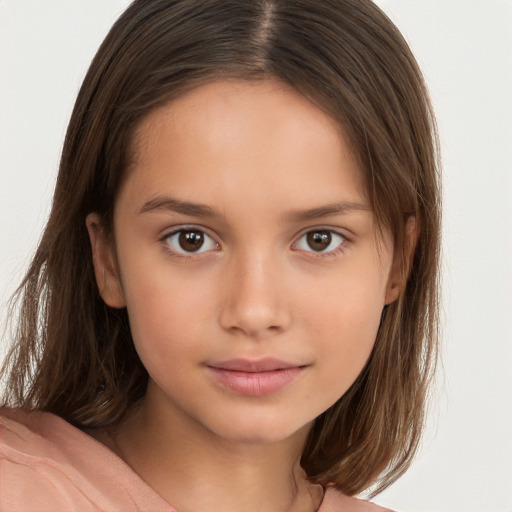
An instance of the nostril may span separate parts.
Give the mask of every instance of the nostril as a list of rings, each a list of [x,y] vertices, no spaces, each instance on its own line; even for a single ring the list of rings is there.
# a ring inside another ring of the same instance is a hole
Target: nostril
[[[277,276],[277,271],[270,254],[256,257],[254,249],[249,255],[245,254],[234,256],[231,262],[229,278],[225,279],[222,292],[223,298],[220,314],[220,321],[222,328],[233,333],[243,334],[256,338],[275,335],[286,329],[290,321],[290,297]]]
[[[226,306],[221,313],[220,320],[221,326],[225,329],[235,334],[237,333],[256,338],[277,334],[283,331],[288,327],[289,321],[289,316],[284,308],[278,306],[270,308],[250,308],[239,303]]]

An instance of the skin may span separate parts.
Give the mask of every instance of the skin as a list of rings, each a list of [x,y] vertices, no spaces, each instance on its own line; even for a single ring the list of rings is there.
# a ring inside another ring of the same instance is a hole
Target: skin
[[[104,231],[100,217],[93,213],[87,217],[99,290],[106,303],[115,308],[127,307],[136,349],[150,376],[147,395],[113,436],[99,439],[122,457],[155,491],[180,511],[313,511],[320,505],[322,490],[308,483],[298,461],[312,421],[341,397],[360,373],[372,351],[383,307],[398,297],[390,236],[377,240],[373,214],[367,203],[362,173],[342,131],[335,121],[294,90],[278,82],[219,81],[202,86],[150,114],[138,128],[135,138],[136,157],[117,198],[114,211],[114,244]],[[231,391],[214,378],[208,365],[237,358],[256,360],[270,356],[301,368],[297,377],[276,392],[261,396],[248,396]],[[199,252],[186,252],[179,243],[179,229],[205,233]],[[308,245],[307,232],[330,238],[330,244],[320,252]]]

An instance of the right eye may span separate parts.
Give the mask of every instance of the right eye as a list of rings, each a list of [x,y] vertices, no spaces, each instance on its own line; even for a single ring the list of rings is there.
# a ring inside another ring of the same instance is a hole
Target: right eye
[[[346,241],[345,237],[335,231],[328,229],[319,229],[317,230],[312,230],[304,234],[297,242],[297,248],[301,250],[321,254],[331,254],[341,249]]]
[[[213,239],[202,230],[190,228],[191,229],[183,229],[176,231],[165,237],[166,242],[173,252],[183,254],[196,254],[218,249],[218,244]]]

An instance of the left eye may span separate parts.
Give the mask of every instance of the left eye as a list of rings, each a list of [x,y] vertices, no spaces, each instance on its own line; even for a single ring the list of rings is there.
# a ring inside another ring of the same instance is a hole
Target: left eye
[[[297,248],[301,250],[320,253],[326,253],[334,251],[342,245],[345,240],[340,234],[330,230],[314,230],[306,233],[300,238],[297,244]]]
[[[171,234],[165,239],[167,243],[173,251],[184,254],[185,253],[191,253],[196,254],[216,249],[218,245],[212,238],[202,231],[197,229],[182,229]]]

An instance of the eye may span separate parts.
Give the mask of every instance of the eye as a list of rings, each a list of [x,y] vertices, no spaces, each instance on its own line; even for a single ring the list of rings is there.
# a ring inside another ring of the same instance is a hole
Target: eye
[[[181,229],[165,237],[165,241],[173,251],[181,254],[188,253],[196,254],[214,250],[219,246],[212,238],[202,231],[198,229]]]
[[[304,234],[297,242],[297,248],[301,250],[319,253],[330,253],[341,247],[345,240],[343,236],[338,233],[331,230],[313,230]]]

